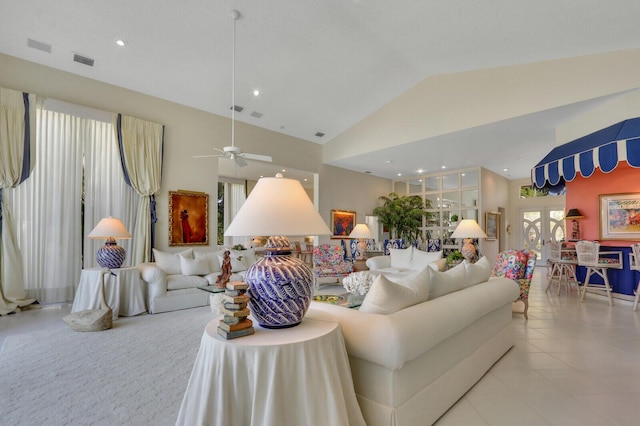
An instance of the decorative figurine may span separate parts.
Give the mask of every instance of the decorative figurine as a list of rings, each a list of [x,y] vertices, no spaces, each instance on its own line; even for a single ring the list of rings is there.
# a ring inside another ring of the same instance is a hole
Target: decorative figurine
[[[232,271],[231,264],[230,251],[226,250],[224,253],[224,258],[221,267],[221,272],[218,276],[216,280],[216,284],[215,284],[217,288],[226,288],[227,284],[230,280],[231,272]]]

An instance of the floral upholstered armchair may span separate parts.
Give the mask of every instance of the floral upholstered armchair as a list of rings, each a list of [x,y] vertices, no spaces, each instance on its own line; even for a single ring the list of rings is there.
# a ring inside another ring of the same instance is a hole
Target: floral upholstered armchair
[[[319,285],[319,279],[326,278],[336,278],[336,279],[348,276],[349,274],[353,272],[353,262],[345,261],[343,248],[339,246],[327,244],[322,244],[313,248],[313,268],[316,287],[317,289]]]
[[[519,283],[520,289],[520,297],[516,300],[521,300],[524,304],[524,313],[525,319],[528,319],[528,298],[530,285],[534,270],[537,256],[535,252],[524,250],[517,250],[512,249],[500,252],[492,272],[492,277],[502,277],[511,279]]]

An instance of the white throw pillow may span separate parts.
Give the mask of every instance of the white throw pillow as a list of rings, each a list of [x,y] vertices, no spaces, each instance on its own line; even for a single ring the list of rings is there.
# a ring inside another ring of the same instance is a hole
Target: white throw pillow
[[[179,256],[182,275],[189,276],[194,275],[198,275],[200,276],[209,274],[210,272],[208,261],[207,257],[201,257],[193,259],[185,257],[181,255]]]
[[[420,302],[417,292],[412,289],[390,281],[382,275],[379,275],[374,281],[369,291],[365,297],[358,311],[363,312],[388,315]]]
[[[492,270],[492,266],[488,259],[484,256],[474,264],[469,263],[465,260],[464,262],[466,271],[466,286],[472,286],[484,282],[488,281],[491,275]]]
[[[241,257],[242,262],[245,266],[244,270],[248,269],[251,265],[257,261],[257,258],[255,254],[255,249],[251,248],[252,249],[240,250],[242,251],[230,250],[233,259],[234,256],[239,259]],[[232,261],[233,266],[233,260]]]
[[[169,275],[182,274],[180,260],[179,255],[189,258],[193,256],[193,249],[188,249],[178,253],[173,253],[163,252],[158,250],[154,248],[153,251],[156,264],[162,271]]]
[[[206,258],[209,265],[209,269],[211,273],[218,272],[220,271],[220,265],[217,257],[225,252],[219,250],[214,252],[204,252],[194,251],[194,258]]]
[[[447,267],[446,258],[441,258],[436,261],[429,264],[429,267],[433,268],[435,270],[443,272],[447,270]]]
[[[440,272],[430,268],[427,269],[429,273],[429,300],[463,289],[466,285],[466,271],[464,263],[460,263],[460,264],[445,272]]]
[[[415,270],[422,270],[430,264],[439,260],[443,258],[443,251],[431,252],[427,252],[416,249],[414,249],[412,254],[411,267],[410,269]]]
[[[428,270],[426,270],[431,268],[428,266],[419,271],[403,278],[397,281],[398,284],[405,286],[416,291],[418,298],[417,304],[428,300],[430,285],[430,278]]]
[[[391,261],[390,268],[411,269],[412,255],[413,251],[413,247],[410,247],[406,249],[389,249],[390,253]]]

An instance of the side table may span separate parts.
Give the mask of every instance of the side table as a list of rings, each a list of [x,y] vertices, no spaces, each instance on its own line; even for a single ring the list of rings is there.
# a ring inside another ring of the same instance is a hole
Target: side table
[[[354,260],[354,264],[353,271],[355,272],[368,271],[369,269],[366,265],[366,259],[362,259],[360,260]]]
[[[343,337],[338,323],[305,318],[297,327],[275,330],[262,328],[254,321],[255,335],[225,341],[217,333],[220,317],[207,324],[175,425],[365,425],[355,394]]]
[[[123,268],[112,269],[110,274],[105,275],[105,298],[113,314],[113,320],[117,319],[119,315],[124,316],[134,316],[147,311],[146,305],[145,288],[141,280],[137,267],[127,267]],[[71,313],[84,310],[100,308],[100,268],[89,268],[82,271],[72,307]]]

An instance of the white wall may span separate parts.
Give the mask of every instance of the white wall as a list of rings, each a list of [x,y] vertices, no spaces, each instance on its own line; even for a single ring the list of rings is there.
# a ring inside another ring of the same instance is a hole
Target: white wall
[[[486,169],[481,168],[481,209],[479,223],[483,229],[486,229],[485,217],[485,213],[490,212],[498,212],[501,207],[509,211],[509,181],[503,177]],[[495,240],[480,240],[480,252],[492,262],[496,259],[499,252],[499,239]],[[499,231],[500,235],[504,235],[505,231],[505,218],[500,217]]]
[[[356,223],[365,223],[365,215],[371,215],[374,208],[378,206],[378,197],[389,194],[392,190],[392,181],[327,165],[322,165],[320,173],[320,188],[332,188],[328,190],[320,191],[320,207],[319,212],[327,224],[331,225],[331,209],[356,211]],[[330,237],[324,237],[320,239],[321,243],[330,242]]]

